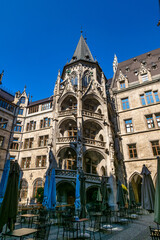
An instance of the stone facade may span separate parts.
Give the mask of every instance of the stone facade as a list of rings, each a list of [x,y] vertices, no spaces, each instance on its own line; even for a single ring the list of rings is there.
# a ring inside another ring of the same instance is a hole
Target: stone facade
[[[34,102],[30,101],[25,88],[22,93],[18,92],[14,96],[10,97],[10,102],[14,108],[14,112],[10,113],[7,109],[1,108],[0,117],[8,120],[7,129],[1,126],[0,131],[0,136],[5,136],[5,141],[1,150],[1,169],[3,169],[4,163],[7,158],[13,159],[17,159],[23,171],[23,177],[21,195],[21,202],[25,202],[34,200],[37,188],[44,185],[46,171],[49,166],[49,158],[51,158],[53,166],[56,170],[57,198],[57,202],[62,203],[74,203],[76,175],[83,168],[86,178],[86,188],[87,202],[92,201],[92,197],[100,185],[101,177],[105,176],[111,188],[111,192],[109,195],[109,206],[116,206],[116,182],[119,178],[123,184],[132,183],[137,202],[141,200],[140,199],[141,170],[144,163],[150,170],[155,180],[156,170],[156,157],[159,153],[160,149],[159,145],[160,115],[160,97],[159,93],[160,85],[160,74],[159,70],[160,60],[160,49],[155,50],[118,64],[117,57],[115,56],[113,65],[114,75],[112,79],[107,80],[97,61],[93,59],[92,55],[82,35],[80,39],[71,61],[64,66],[62,73],[58,72],[57,79],[53,93],[53,96]]]
[[[152,177],[155,183],[157,168],[157,156],[160,155],[160,70],[160,48],[150,52],[128,60],[124,62],[117,64],[111,86],[111,93],[113,96],[119,125],[119,129],[118,133],[121,140],[123,151],[123,155],[127,179],[127,183],[132,182],[132,185],[136,185],[140,187],[141,177],[141,172],[143,164],[147,166],[151,172]],[[138,191],[135,187],[134,191]]]

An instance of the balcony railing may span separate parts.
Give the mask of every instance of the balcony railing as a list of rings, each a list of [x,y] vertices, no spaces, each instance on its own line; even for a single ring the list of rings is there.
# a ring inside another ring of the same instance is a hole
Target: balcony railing
[[[103,115],[98,113],[87,110],[82,110],[82,115],[96,118],[101,119],[103,119]]]
[[[76,179],[77,173],[77,171],[75,170],[68,170],[57,169],[55,170],[56,176],[56,177],[61,178],[72,178]],[[86,173],[84,174],[86,178],[86,182],[95,182],[100,183],[101,181],[101,176],[95,175],[97,174],[92,174]],[[106,176],[105,178],[107,178]]]
[[[59,137],[57,140],[57,142],[61,143],[65,143],[76,142],[77,141],[77,137]]]
[[[59,111],[59,116],[64,116],[73,115],[77,113],[77,110],[75,109],[68,109],[70,110],[65,110]]]
[[[103,147],[104,149],[105,145],[105,142],[92,139],[86,138],[84,138],[83,141],[85,144],[93,145],[99,147]]]

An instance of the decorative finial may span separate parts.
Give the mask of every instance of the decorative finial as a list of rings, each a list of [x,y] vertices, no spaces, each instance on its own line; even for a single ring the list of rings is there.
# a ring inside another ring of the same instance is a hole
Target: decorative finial
[[[31,98],[30,102],[32,102],[32,100],[33,96],[31,94]]]
[[[0,75],[0,86],[2,83],[2,79],[4,72],[4,70],[2,70],[2,73]]]
[[[114,54],[113,68],[113,72],[115,73],[117,69],[118,65],[118,60],[116,54]]]
[[[82,27],[81,25],[81,36],[83,32]]]
[[[26,89],[26,84],[24,87],[24,92]]]
[[[85,34],[85,41],[87,41],[86,32]]]
[[[58,71],[58,76],[60,76],[60,68]]]
[[[160,21],[159,19],[157,26],[160,26]]]

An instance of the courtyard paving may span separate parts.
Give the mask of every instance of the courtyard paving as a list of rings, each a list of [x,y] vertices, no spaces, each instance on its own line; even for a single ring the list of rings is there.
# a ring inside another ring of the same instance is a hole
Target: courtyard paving
[[[109,231],[101,235],[102,240],[108,240],[106,239],[113,240],[151,240],[149,229],[149,225],[150,226],[156,227],[156,225],[153,221],[154,216],[155,215],[146,213],[127,225],[120,225],[118,224],[114,225],[114,227],[111,234],[110,231]],[[51,229],[50,233],[49,240],[58,240],[56,235],[57,233],[57,227],[53,226]],[[99,236],[98,232],[96,235],[96,240],[100,239]],[[62,239],[61,237],[58,239]]]
[[[146,212],[146,213],[140,216],[139,217],[128,224],[113,224],[112,234],[110,231],[103,233],[101,233],[101,239],[103,240],[147,240],[151,240],[149,229],[149,225],[150,226],[156,227],[156,224],[153,222],[154,214],[150,214]],[[51,228],[49,238],[49,240],[62,240],[62,229],[60,232],[58,239],[57,238],[57,233],[58,227],[54,225]],[[96,233],[95,238],[97,240],[99,240],[100,238],[98,233]],[[26,225],[25,223],[23,227],[27,227],[27,223]],[[19,228],[18,224],[16,228]],[[6,237],[8,238],[5,239],[12,239],[10,238]],[[93,238],[92,236],[91,240]],[[16,238],[11,238],[14,239]]]

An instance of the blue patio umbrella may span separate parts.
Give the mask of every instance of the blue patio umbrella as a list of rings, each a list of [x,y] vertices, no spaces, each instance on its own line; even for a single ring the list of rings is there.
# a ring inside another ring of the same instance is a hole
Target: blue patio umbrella
[[[80,210],[81,205],[80,202],[80,185],[79,174],[77,174],[76,183],[76,188],[75,197],[75,201],[74,205],[75,203],[75,208],[76,210]]]
[[[42,205],[47,207],[48,205],[48,200],[49,186],[49,177],[47,174],[46,177],[44,188],[44,195]]]
[[[0,184],[0,206],[3,200],[7,185],[8,179],[10,168],[10,160],[7,160],[4,166],[4,168]]]
[[[50,180],[49,188],[48,193],[48,207],[46,208],[54,210],[56,206],[56,188],[55,173],[55,169],[53,169],[52,172]]]

